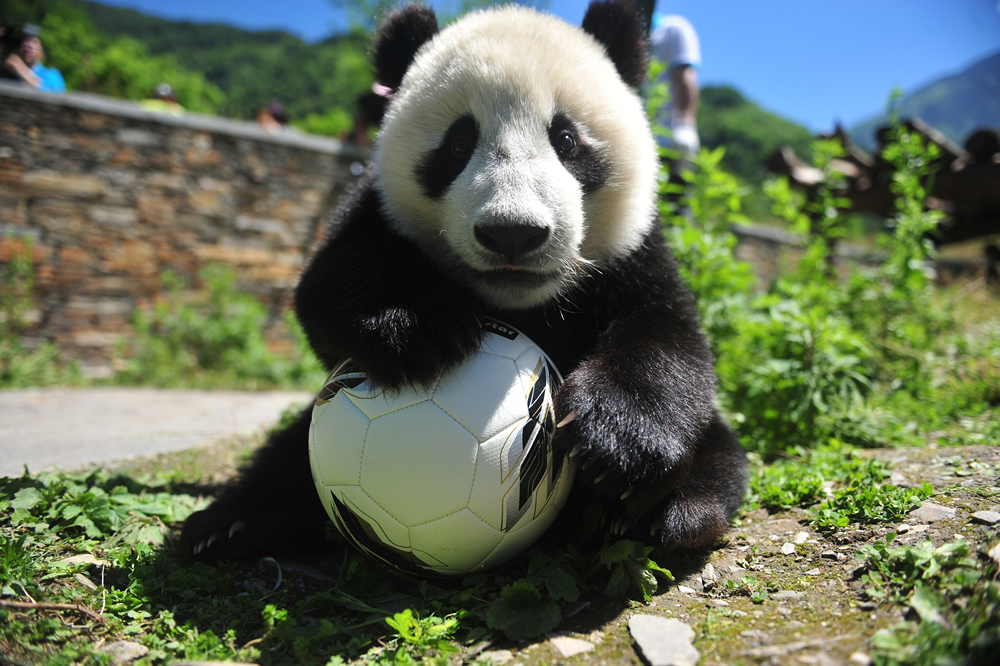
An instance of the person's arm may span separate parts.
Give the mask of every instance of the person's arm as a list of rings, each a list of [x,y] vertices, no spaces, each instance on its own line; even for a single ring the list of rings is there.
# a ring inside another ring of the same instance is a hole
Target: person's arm
[[[26,64],[17,54],[12,53],[6,59],[4,65],[8,70],[14,73],[23,81],[34,88],[39,88],[41,84],[41,80]]]
[[[695,124],[700,95],[696,69],[689,65],[681,65],[673,68],[670,72],[670,76],[672,100],[672,118],[675,124],[679,121],[686,123]]]

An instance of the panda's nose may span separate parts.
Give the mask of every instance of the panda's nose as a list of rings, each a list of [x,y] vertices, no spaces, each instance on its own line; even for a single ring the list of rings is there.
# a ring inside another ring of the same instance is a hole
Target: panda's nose
[[[549,234],[549,228],[525,224],[509,224],[481,225],[474,226],[474,235],[478,242],[487,249],[500,254],[512,261],[516,257],[528,253],[544,244]]]

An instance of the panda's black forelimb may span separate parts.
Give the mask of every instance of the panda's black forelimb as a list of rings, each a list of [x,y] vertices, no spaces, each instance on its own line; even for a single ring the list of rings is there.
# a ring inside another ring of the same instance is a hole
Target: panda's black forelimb
[[[373,379],[390,390],[431,381],[444,369],[455,365],[478,347],[482,333],[472,296],[449,279],[411,242],[390,231],[382,218],[375,189],[364,184],[352,203],[341,208],[341,219],[335,220],[327,240],[310,261],[295,292],[296,313],[312,348],[328,370],[344,358],[350,358]]]

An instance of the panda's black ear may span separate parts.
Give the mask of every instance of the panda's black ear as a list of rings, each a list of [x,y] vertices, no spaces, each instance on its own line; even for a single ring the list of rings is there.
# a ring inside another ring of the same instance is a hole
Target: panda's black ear
[[[581,27],[606,47],[606,52],[627,85],[637,88],[644,82],[649,60],[649,52],[645,29],[633,2],[629,0],[595,0],[590,4]]]
[[[377,81],[395,91],[399,86],[420,47],[438,33],[439,29],[436,16],[432,8],[426,5],[412,4],[386,14],[380,24],[372,44],[372,57]]]

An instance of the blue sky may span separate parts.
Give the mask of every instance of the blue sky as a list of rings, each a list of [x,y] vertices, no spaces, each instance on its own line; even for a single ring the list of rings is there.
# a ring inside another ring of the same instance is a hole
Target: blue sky
[[[702,84],[732,84],[761,105],[817,131],[830,129],[837,119],[849,126],[879,111],[896,85],[909,92],[938,77],[958,71],[1000,49],[1000,0],[658,0],[657,11],[686,15],[699,32],[704,60],[701,70]],[[344,28],[345,21],[330,0],[101,0],[107,4],[129,7],[157,16],[201,22],[222,22],[249,29],[281,28],[312,42]],[[589,0],[548,0],[547,10],[577,24],[581,21]],[[455,0],[430,0],[435,7],[455,6]]]

